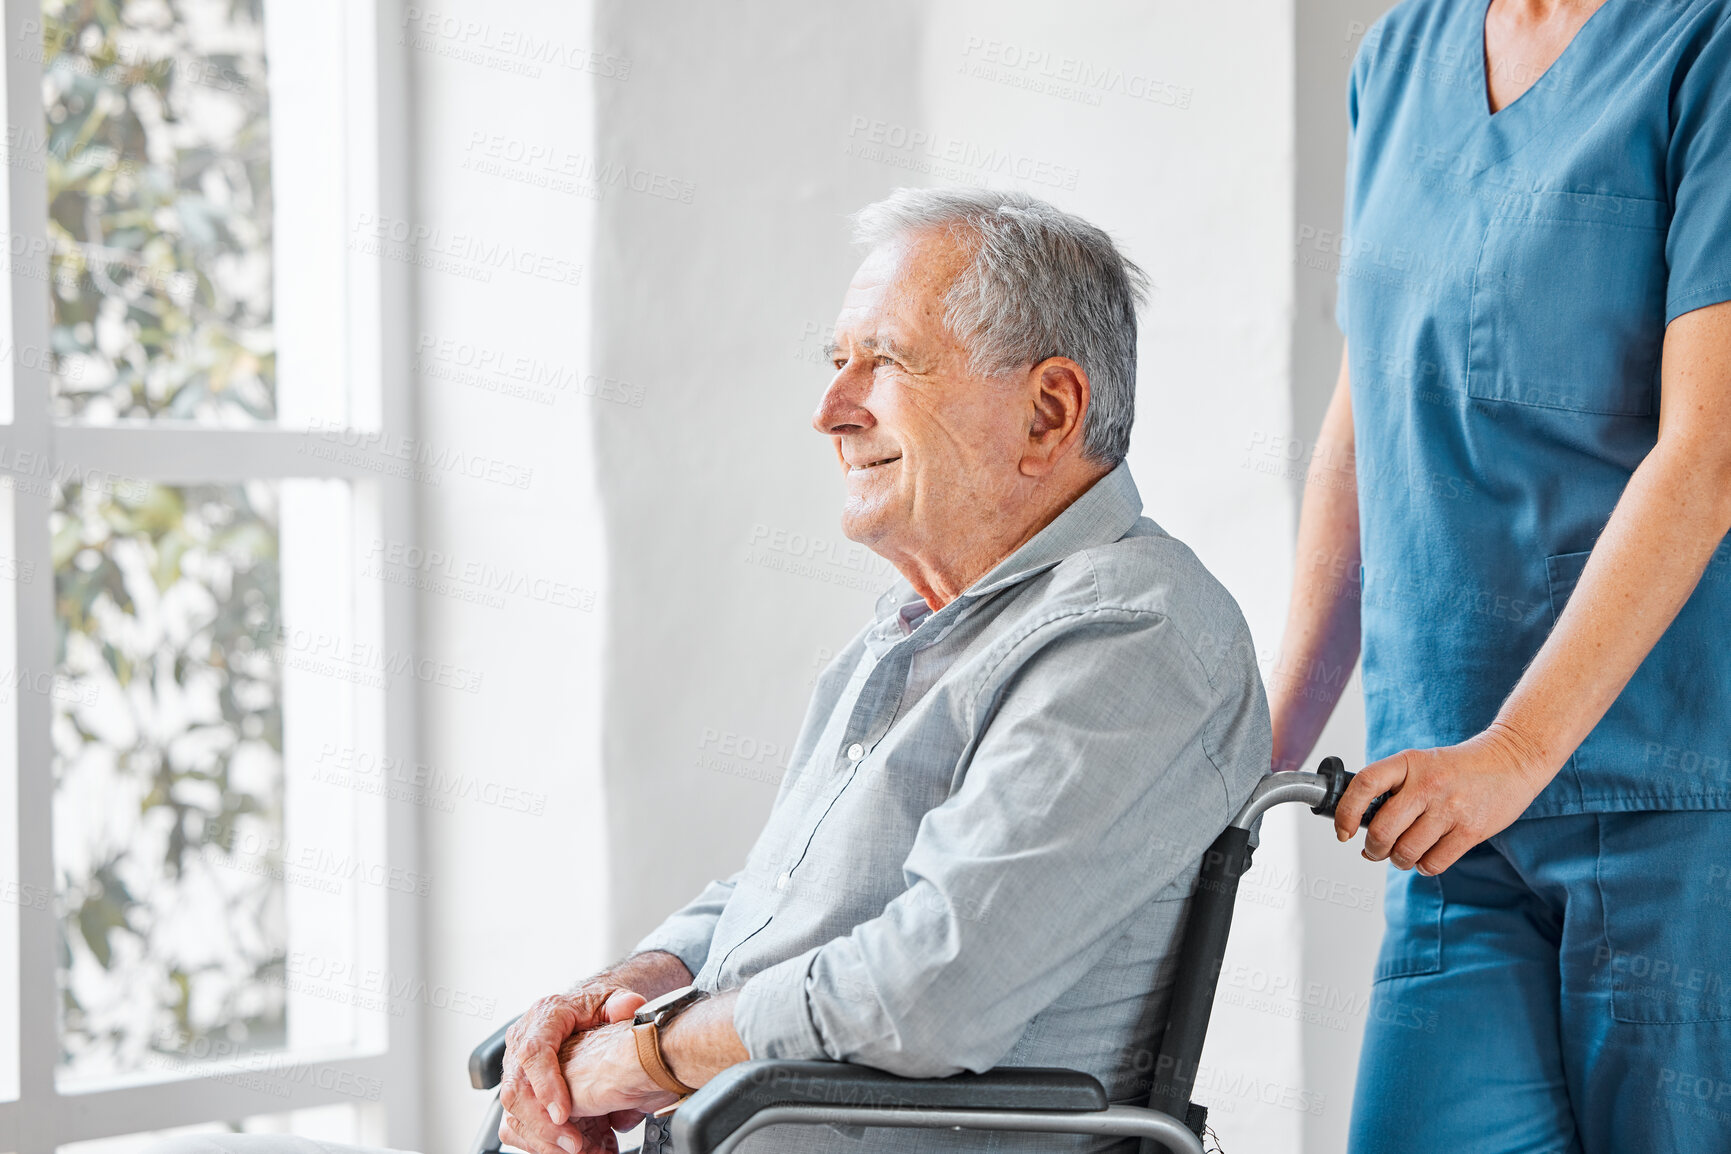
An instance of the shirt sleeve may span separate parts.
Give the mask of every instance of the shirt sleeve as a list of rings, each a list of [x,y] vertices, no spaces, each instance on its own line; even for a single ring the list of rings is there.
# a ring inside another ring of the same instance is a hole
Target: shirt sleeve
[[[742,986],[733,1021],[751,1057],[850,1060],[906,1076],[937,1077],[992,1068],[1010,1051],[1033,1017],[1056,1001],[1103,957],[1132,914],[1195,867],[1229,817],[1229,807],[1269,763],[1268,709],[1252,661],[1238,662],[1235,683],[1215,687],[1197,654],[1166,617],[1153,612],[1100,610],[1046,624],[1014,647],[981,693],[978,710],[991,711],[959,790],[924,816],[903,868],[908,887],[878,915],[836,938],[759,972]]]
[[[676,955],[695,977],[706,961],[716,925],[743,872],[739,871],[725,880],[713,880],[691,901],[668,917],[653,931],[637,943],[632,952],[662,951]]]
[[[1703,31],[1704,41],[1673,96],[1674,125],[1667,157],[1667,179],[1672,192],[1673,213],[1666,242],[1668,273],[1666,324],[1688,311],[1731,299],[1731,168],[1731,14],[1722,14],[1713,29]]]

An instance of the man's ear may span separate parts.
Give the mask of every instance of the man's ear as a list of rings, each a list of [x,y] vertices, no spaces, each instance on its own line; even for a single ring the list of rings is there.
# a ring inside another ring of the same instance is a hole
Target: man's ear
[[[1073,360],[1063,357],[1051,357],[1033,365],[1029,372],[1031,399],[1028,439],[1020,465],[1020,472],[1027,476],[1043,476],[1051,472],[1079,441],[1090,396],[1090,384],[1085,370]]]

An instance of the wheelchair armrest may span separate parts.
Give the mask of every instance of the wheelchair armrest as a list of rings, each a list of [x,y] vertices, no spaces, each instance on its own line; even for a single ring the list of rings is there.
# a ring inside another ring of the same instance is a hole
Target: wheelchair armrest
[[[472,1086],[479,1090],[491,1089],[498,1086],[502,1079],[502,1070],[506,1047],[506,1034],[517,1018],[513,1018],[502,1026],[472,1051],[468,1061],[468,1071]]]
[[[945,1078],[908,1079],[866,1066],[841,1062],[788,1060],[753,1060],[726,1069],[680,1105],[673,1117],[674,1146],[681,1152],[706,1152],[714,1149],[755,1114],[774,1107],[792,1105],[837,1106],[873,1109],[978,1109],[1086,1112],[1105,1110],[1109,1103],[1099,1080],[1083,1072],[1062,1069],[1005,1067],[978,1074],[966,1072]]]

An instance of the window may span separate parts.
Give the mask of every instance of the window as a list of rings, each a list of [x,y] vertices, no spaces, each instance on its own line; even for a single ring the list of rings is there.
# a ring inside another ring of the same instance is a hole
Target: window
[[[413,807],[389,798],[366,768],[412,757],[414,661],[407,596],[361,567],[370,541],[408,537],[414,471],[403,467],[400,430],[409,427],[404,312],[410,265],[365,240],[402,213],[401,63],[370,6],[332,0],[11,0],[7,5],[7,275],[0,285],[0,589],[0,767],[0,1151],[128,1150],[156,1132],[199,1126],[295,1127],[382,1144],[415,1144],[419,986],[413,944],[424,877],[415,871]]]

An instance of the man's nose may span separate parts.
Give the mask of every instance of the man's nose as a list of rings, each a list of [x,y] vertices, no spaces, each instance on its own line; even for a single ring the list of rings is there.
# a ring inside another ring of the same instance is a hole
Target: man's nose
[[[871,379],[870,371],[851,359],[838,371],[825,391],[813,416],[812,425],[821,434],[833,436],[870,427],[875,421],[866,405]]]

